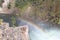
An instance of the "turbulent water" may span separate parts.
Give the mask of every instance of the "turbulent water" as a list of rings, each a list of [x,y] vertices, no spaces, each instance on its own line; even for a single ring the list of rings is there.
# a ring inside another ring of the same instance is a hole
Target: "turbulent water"
[[[0,12],[4,12],[4,10],[8,8],[9,0],[3,0],[5,1],[1,4],[0,11]]]
[[[35,23],[36,25],[34,25],[33,23],[24,20],[26,20],[20,19],[18,18],[16,19],[16,24],[18,24],[18,26],[28,25],[29,28],[29,36],[30,36],[30,40],[60,40],[60,34],[59,33],[60,33],[60,30],[57,30],[56,28],[52,28],[54,26],[48,23],[38,22]],[[10,17],[4,17],[4,16],[1,17],[4,19],[4,21],[6,21],[6,22],[10,22],[11,25],[11,22],[10,21],[12,20],[10,20],[11,16]],[[37,25],[39,25],[39,27],[41,27],[41,28],[37,28],[38,26]],[[8,18],[6,19],[6,18]],[[51,28],[50,27],[51,27]],[[42,29],[41,29],[42,28]],[[44,30],[43,30],[44,29]]]
[[[47,24],[41,23],[40,23],[42,27],[43,25],[42,29],[43,27],[47,30],[42,31],[44,30],[38,29],[36,28],[37,26],[29,22],[22,20],[17,21],[19,22],[19,25],[28,25],[30,30],[29,31],[30,39],[33,40],[60,40],[60,33],[59,35],[60,31],[59,29],[58,31],[55,27],[54,29],[52,28],[50,29],[46,28],[50,26],[47,26]],[[46,25],[47,27],[45,28]]]
[[[53,26],[46,23],[43,23],[43,22],[36,22],[36,25],[33,24],[34,23],[29,22],[22,19],[16,18],[16,22],[18,24],[18,26],[28,25],[29,28],[29,35],[30,35],[30,38],[31,40],[60,40],[60,34],[59,33],[60,33],[60,30],[57,30],[58,29],[52,28]],[[10,25],[11,25],[11,22],[10,21],[12,20],[10,18],[11,18],[11,16],[4,16],[2,15],[2,16],[0,16],[0,19],[1,17],[4,19],[4,21],[6,21],[6,22],[10,22]],[[41,27],[41,28],[37,28],[38,26],[37,25],[39,25],[39,27]],[[5,19],[6,17],[7,19]],[[51,28],[50,28],[51,27]],[[42,28],[42,29],[41,28]],[[43,30],[44,29],[44,30]]]

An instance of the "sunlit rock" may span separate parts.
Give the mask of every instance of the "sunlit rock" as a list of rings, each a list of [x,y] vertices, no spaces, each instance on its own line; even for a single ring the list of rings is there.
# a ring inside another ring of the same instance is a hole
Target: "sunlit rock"
[[[14,27],[9,27],[9,23],[4,22],[1,26],[0,24],[0,40],[29,40],[28,31],[28,26],[24,26]]]

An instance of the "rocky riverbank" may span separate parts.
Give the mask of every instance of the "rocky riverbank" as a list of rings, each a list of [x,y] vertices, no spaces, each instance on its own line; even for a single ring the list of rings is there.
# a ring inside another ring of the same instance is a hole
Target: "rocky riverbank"
[[[26,26],[13,27],[9,27],[9,24],[7,23],[2,23],[4,24],[0,25],[0,40],[29,40],[28,31],[28,26],[24,25]]]

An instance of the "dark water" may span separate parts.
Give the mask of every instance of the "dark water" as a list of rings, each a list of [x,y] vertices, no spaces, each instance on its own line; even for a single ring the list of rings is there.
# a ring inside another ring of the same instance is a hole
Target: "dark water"
[[[5,22],[9,23],[9,26],[12,27],[13,26],[12,19],[11,18],[15,15],[4,14],[0,14],[0,19],[3,19],[3,22]]]
[[[14,16],[16,17],[15,18],[16,22],[15,25],[18,26],[23,25],[27,25],[27,22],[22,21],[23,19],[22,20],[17,17],[15,15],[11,14],[13,15],[5,14],[1,14],[0,16],[1,20],[2,18],[4,22],[8,22],[11,28],[12,24],[13,26],[12,19],[10,19]],[[44,29],[49,29],[55,27],[59,27],[59,24],[58,26],[54,24],[47,22],[43,23],[45,22],[39,21],[36,21],[32,23],[36,23],[34,24],[37,25],[43,28]]]

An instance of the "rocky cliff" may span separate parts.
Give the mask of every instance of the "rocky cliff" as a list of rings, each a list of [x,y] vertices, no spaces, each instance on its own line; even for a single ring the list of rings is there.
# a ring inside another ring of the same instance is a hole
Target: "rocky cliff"
[[[7,23],[2,23],[2,25],[0,25],[0,40],[29,40],[28,33],[28,26],[24,26],[14,27],[9,27],[9,24]]]

